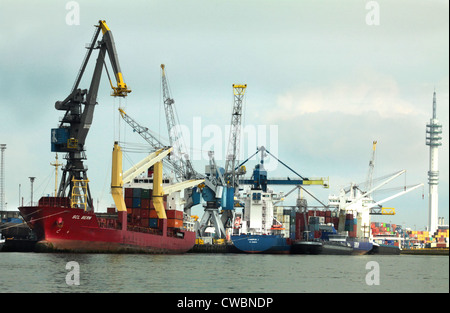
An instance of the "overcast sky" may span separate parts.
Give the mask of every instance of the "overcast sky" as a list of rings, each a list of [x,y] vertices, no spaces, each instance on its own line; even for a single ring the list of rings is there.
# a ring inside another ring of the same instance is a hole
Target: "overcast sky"
[[[217,163],[222,165],[227,144],[226,125],[230,124],[233,101],[232,83],[247,84],[243,122],[248,131],[260,130],[260,143],[244,135],[243,157],[248,157],[261,143],[304,177],[329,176],[330,190],[315,186],[309,189],[323,201],[353,181],[359,183],[366,180],[373,141],[377,139],[374,178],[405,169],[407,174],[393,181],[387,188],[424,183],[423,187],[383,205],[396,208],[396,216],[374,217],[373,221],[392,222],[423,230],[428,221],[428,189],[429,149],[425,144],[425,126],[431,117],[433,90],[437,92],[437,115],[443,126],[443,138],[439,153],[439,216],[449,217],[448,177],[449,55],[449,5],[447,0],[420,1],[416,0],[276,1],[107,1],[76,1],[79,11],[68,1],[40,1],[0,0],[0,143],[5,143],[5,191],[8,211],[15,209],[19,202],[19,183],[25,203],[29,202],[30,186],[28,176],[36,176],[34,200],[54,190],[54,154],[50,150],[50,129],[57,127],[63,112],[54,109],[55,101],[62,100],[69,94],[85,53],[85,44],[90,41],[99,19],[104,19],[112,31],[125,81],[133,91],[125,100],[111,98],[109,83],[103,73],[93,124],[86,141],[88,174],[95,203],[99,201],[101,211],[113,202],[109,193],[111,152],[113,141],[118,139],[140,145],[146,143],[119,118],[117,107],[123,105],[129,115],[164,139],[168,138],[162,104],[160,64],[164,63],[180,121],[191,132],[188,141],[192,155],[209,150],[212,136],[221,138],[222,149],[215,145]],[[291,175],[288,170],[279,165],[268,176],[276,177]],[[125,157],[124,168],[145,155],[129,153]],[[88,88],[93,60],[82,82],[82,88]],[[202,172],[207,159],[194,161],[197,170]],[[400,190],[374,196],[378,201]],[[248,163],[247,169],[252,170],[255,160]],[[296,203],[294,197],[285,204]],[[310,205],[318,204],[309,198]]]

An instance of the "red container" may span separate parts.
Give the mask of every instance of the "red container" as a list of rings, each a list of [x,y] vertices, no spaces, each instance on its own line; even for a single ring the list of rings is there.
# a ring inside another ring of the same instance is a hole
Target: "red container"
[[[125,188],[125,197],[132,198],[133,196],[133,188]]]
[[[183,219],[183,213],[182,211],[174,210],[166,210],[166,214],[168,219]]]
[[[150,209],[149,212],[149,218],[158,218],[158,217],[157,213],[155,209]]]
[[[141,209],[150,209],[150,204],[151,200],[147,198],[141,198]]]
[[[328,223],[326,224],[331,223],[331,217],[326,216],[325,219],[325,223]]]
[[[149,219],[147,218],[141,218],[140,222],[140,226],[144,227],[148,227],[149,225]]]
[[[127,208],[132,208],[133,206],[133,200],[132,196],[130,199],[130,197],[126,197],[125,200],[125,204]]]
[[[142,218],[147,219],[149,218],[150,213],[150,209],[142,209],[141,207],[140,211],[141,215]]]
[[[331,217],[331,212],[332,211],[329,210],[325,211],[325,217]]]
[[[108,207],[107,209],[107,213],[110,214],[114,214],[116,212],[116,208],[112,207]]]
[[[132,212],[133,216],[133,217],[137,218],[141,218],[142,217],[141,214],[141,209],[137,208],[133,208]]]

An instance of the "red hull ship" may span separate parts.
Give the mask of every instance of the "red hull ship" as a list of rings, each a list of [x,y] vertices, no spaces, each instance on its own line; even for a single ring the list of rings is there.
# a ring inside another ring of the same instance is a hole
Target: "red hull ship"
[[[45,252],[57,251],[66,252],[84,252],[135,253],[156,253],[160,254],[169,253],[184,253],[190,250],[195,244],[195,232],[187,230],[171,228],[167,227],[167,219],[160,219],[158,229],[127,224],[127,212],[116,212],[115,214],[95,213],[76,208],[71,208],[69,198],[44,197],[39,200],[39,206],[27,206],[19,207],[20,212],[37,237],[36,251]]]
[[[189,214],[176,209],[177,205],[167,206],[167,196],[176,194],[187,188],[191,188],[205,180],[184,181],[176,184],[163,186],[163,160],[173,149],[160,144],[152,147],[156,150],[126,172],[122,172],[122,150],[116,141],[114,146],[111,179],[111,193],[116,207],[106,213],[95,213],[88,185],[87,169],[83,164],[85,157],[85,141],[93,119],[94,108],[97,104],[97,94],[104,62],[106,51],[109,56],[117,83],[115,88],[110,80],[114,97],[125,97],[131,92],[123,80],[111,31],[104,21],[100,19],[73,88],[68,97],[55,103],[55,109],[65,112],[58,128],[51,129],[51,151],[65,153],[67,162],[64,167],[59,190],[54,193],[59,197],[42,197],[37,206],[23,206],[18,208],[22,216],[37,237],[36,250],[41,251],[95,252],[110,252],[185,253],[195,245],[195,234]],[[137,198],[136,205],[127,203],[123,191],[125,186],[135,177],[151,169],[151,187],[144,188],[146,192],[145,205],[141,205],[141,197]],[[99,52],[89,89],[78,88],[93,49]],[[102,40],[96,41],[102,31]]]

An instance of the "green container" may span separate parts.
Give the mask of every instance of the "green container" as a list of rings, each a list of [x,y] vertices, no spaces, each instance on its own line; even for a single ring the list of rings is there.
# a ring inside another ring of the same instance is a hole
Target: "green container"
[[[151,193],[152,194],[150,189],[142,189],[141,192],[141,198],[149,199],[151,197]]]

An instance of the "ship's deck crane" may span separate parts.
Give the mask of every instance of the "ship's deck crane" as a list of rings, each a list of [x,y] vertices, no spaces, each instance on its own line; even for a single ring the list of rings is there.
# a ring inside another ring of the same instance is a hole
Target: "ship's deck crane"
[[[111,95],[115,97],[126,97],[131,91],[124,82],[118,59],[114,41],[111,31],[104,20],[100,20],[95,31],[76,79],[71,92],[63,101],[57,101],[54,107],[58,110],[65,111],[65,116],[61,119],[59,127],[51,130],[51,148],[52,152],[66,152],[66,164],[62,169],[63,173],[58,191],[56,196],[63,197],[72,195],[72,205],[78,205],[83,206],[88,210],[93,210],[93,203],[88,185],[87,170],[82,161],[86,160],[85,151],[85,141],[93,120],[94,109],[97,103],[97,95],[103,67],[106,69],[105,54],[108,53],[115,77],[117,86],[113,85],[107,71],[113,91]],[[97,59],[89,89],[80,89],[79,85],[82,78],[91,55],[94,50],[99,50]],[[102,31],[102,39],[97,41],[100,31]]]

